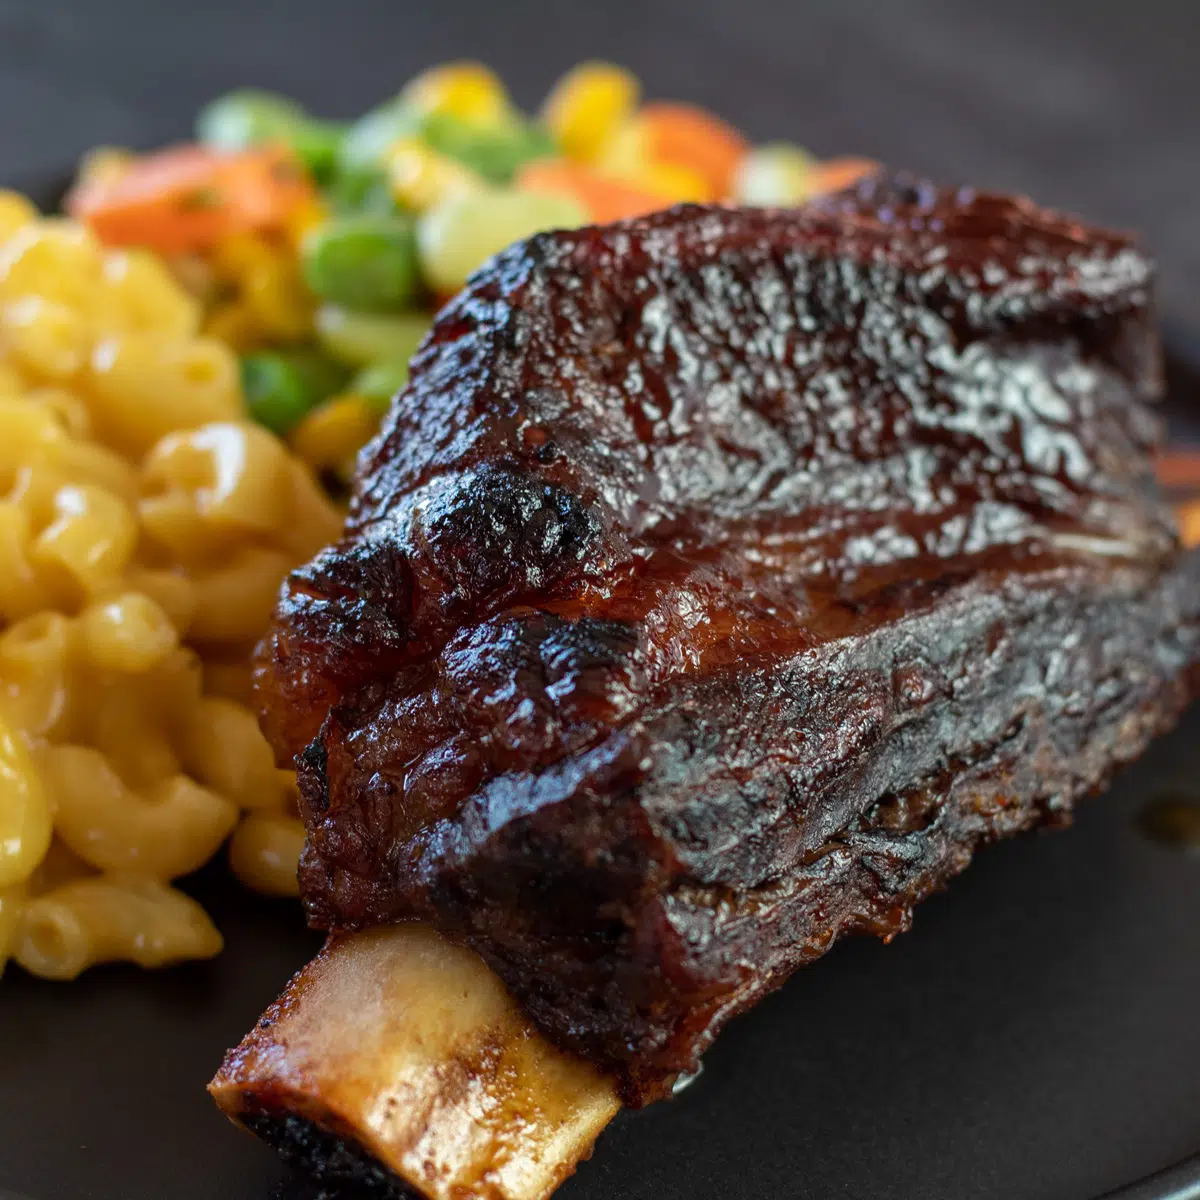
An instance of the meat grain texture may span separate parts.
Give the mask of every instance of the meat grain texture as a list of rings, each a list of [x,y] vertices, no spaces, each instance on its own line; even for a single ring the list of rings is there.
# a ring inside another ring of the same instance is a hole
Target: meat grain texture
[[[1150,470],[1161,376],[1148,260],[1130,240],[1008,198],[878,176],[851,193],[801,211],[682,207],[636,221],[537,236],[501,254],[441,313],[379,438],[366,450],[344,539],[289,579],[257,671],[267,730],[282,760],[298,761],[308,838],[300,878],[311,923],[335,930],[419,917],[482,954],[548,1036],[614,1072],[629,1103],[654,1100],[692,1069],[723,1023],[851,931],[891,936],[909,926],[913,904],[966,866],[978,844],[1042,823],[1057,823],[1178,716],[1195,681],[1200,633],[1200,567],[1183,554]]]

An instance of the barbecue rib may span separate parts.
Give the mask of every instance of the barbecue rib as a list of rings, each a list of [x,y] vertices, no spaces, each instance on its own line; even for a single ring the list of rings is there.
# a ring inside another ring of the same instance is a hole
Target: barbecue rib
[[[344,540],[290,577],[257,670],[267,732],[283,760],[297,755],[308,838],[300,876],[311,923],[336,930],[417,917],[481,953],[548,1036],[614,1073],[628,1102],[654,1100],[692,1069],[723,1023],[850,931],[891,936],[909,925],[912,905],[967,865],[977,844],[1041,823],[1066,823],[1074,804],[1175,719],[1194,683],[1200,625],[1200,568],[1182,553],[1150,471],[1160,370],[1147,259],[1127,240],[1008,198],[881,178],[826,204],[795,212],[685,207],[613,226],[539,235],[499,255],[439,317],[381,436],[366,453]]]

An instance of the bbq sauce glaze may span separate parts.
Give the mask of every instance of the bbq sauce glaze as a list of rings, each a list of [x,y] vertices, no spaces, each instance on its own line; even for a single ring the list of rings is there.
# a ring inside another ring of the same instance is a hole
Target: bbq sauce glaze
[[[824,206],[799,212],[684,208],[613,226],[541,235],[498,256],[441,315],[364,466],[343,541],[291,577],[258,665],[267,731],[280,755],[298,757],[308,841],[300,877],[311,922],[338,929],[419,916],[479,951],[550,1037],[616,1073],[631,1103],[659,1097],[690,1070],[723,1023],[848,932],[893,936],[908,926],[913,904],[967,865],[977,845],[1040,823],[1067,823],[1073,806],[1177,716],[1200,634],[1200,572],[1183,558],[1150,464],[1160,427],[1148,404],[1162,385],[1147,260],[1130,241],[1009,198],[886,180]]]

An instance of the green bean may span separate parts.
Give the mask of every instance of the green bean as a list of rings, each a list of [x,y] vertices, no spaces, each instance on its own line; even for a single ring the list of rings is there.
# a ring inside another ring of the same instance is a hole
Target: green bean
[[[201,110],[196,121],[196,131],[200,140],[219,149],[238,150],[267,141],[289,139],[294,128],[307,119],[304,110],[295,102],[283,96],[257,89],[241,89],[218,97]]]
[[[318,352],[309,350],[293,351],[263,351],[244,355],[241,361],[242,383],[248,409],[252,418],[281,436],[285,435],[300,422],[309,411],[342,387],[346,379],[345,369]]]
[[[355,376],[350,385],[350,390],[368,401],[382,413],[386,412],[392,399],[407,383],[409,375],[409,362],[407,358],[377,362],[366,367]]]
[[[461,288],[470,274],[488,258],[513,242],[542,230],[574,227],[588,223],[589,215],[579,202],[563,194],[507,190],[491,190],[456,195],[421,217],[417,235],[421,270],[429,286],[437,293],[448,294]]]
[[[816,162],[810,154],[798,147],[784,143],[772,143],[757,147],[745,155],[737,170],[734,180],[734,194],[739,201],[746,204],[771,206],[799,204],[810,194],[809,184]]]
[[[430,316],[424,313],[399,314],[388,316],[350,311],[339,306],[326,304],[318,309],[315,322],[318,339],[325,350],[342,362],[354,367],[364,367],[380,361],[408,361],[430,325]]]
[[[415,236],[411,221],[397,214],[389,217],[366,215],[336,219],[313,230],[306,239],[302,248],[301,262],[306,281],[318,296],[353,309],[376,312],[395,311],[411,305],[419,291]]]
[[[369,112],[352,124],[341,141],[338,157],[338,170],[346,174],[377,166],[388,147],[399,137],[416,132],[421,122],[421,114],[405,101],[398,97]]]
[[[422,120],[420,133],[432,148],[467,165],[492,183],[509,183],[518,167],[529,160],[556,154],[556,148],[551,135],[545,130],[514,113],[502,123],[483,125],[470,123],[445,112],[427,114]]]
[[[288,98],[264,91],[244,89],[228,93],[213,101],[201,111],[195,124],[200,140],[219,149],[238,150],[268,142],[280,142],[288,146],[320,183],[330,179],[345,129],[344,124],[310,118],[300,106]]]

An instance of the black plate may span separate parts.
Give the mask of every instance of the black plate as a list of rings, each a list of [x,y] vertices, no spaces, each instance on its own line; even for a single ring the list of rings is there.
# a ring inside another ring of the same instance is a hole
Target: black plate
[[[919,910],[915,930],[887,947],[868,940],[845,942],[728,1030],[711,1053],[702,1079],[680,1099],[619,1120],[601,1139],[595,1156],[560,1193],[562,1200],[660,1200],[843,1196],[884,1200],[978,1197],[1086,1200],[1183,1158],[1200,1146],[1200,861],[1151,842],[1138,831],[1138,813],[1155,797],[1193,787],[1200,769],[1200,710],[1124,775],[1108,795],[1086,804],[1071,832],[1028,836],[985,851],[965,875]],[[98,969],[70,987],[34,981],[15,971],[0,986],[0,1182],[35,1200],[300,1200],[304,1187],[287,1184],[269,1151],[227,1125],[202,1089],[220,1058],[318,944],[300,925],[294,905],[252,900],[211,869],[189,888],[210,907],[229,939],[220,959],[153,976],[122,968]],[[1137,1197],[1200,1196],[1200,1165]]]
[[[1200,1095],[1200,858],[1151,842],[1138,828],[1146,805],[1169,794],[1200,797],[1200,708],[1176,732],[1155,745],[1105,796],[1085,804],[1073,831],[1029,836],[986,850],[948,892],[919,908],[915,929],[889,946],[865,939],[840,945],[727,1031],[709,1055],[702,1079],[679,1100],[619,1118],[601,1138],[594,1159],[557,1193],[561,1200],[760,1200],[775,1198],[1086,1200],[1132,1185],[1124,1200],[1200,1200]],[[297,905],[251,898],[213,866],[184,885],[210,909],[228,940],[217,960],[151,976],[125,967],[99,968],[71,986],[42,983],[11,969],[0,984],[0,1200],[315,1200],[304,1181],[287,1176],[269,1151],[228,1125],[203,1089],[221,1058],[320,943],[302,927]],[[1172,435],[1185,440],[1200,432],[1200,355],[1176,337],[1171,358]]]

